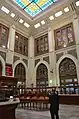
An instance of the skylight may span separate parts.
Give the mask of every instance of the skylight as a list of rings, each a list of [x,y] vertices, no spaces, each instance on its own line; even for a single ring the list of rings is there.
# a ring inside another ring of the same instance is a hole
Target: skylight
[[[25,11],[30,15],[33,17],[37,15],[39,13],[47,8],[55,2],[58,0],[12,0],[18,4],[16,5],[18,5]]]

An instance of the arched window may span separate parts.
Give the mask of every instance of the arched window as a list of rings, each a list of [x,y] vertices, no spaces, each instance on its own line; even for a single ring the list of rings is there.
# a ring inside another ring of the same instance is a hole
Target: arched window
[[[48,71],[47,67],[43,64],[40,64],[37,69],[36,74],[36,86],[40,88],[40,87],[44,87],[48,86]]]
[[[25,85],[26,75],[25,68],[22,63],[19,63],[16,67],[15,69],[14,76],[17,77],[18,80],[17,85],[19,89],[19,94],[23,94],[24,93],[24,89]]]
[[[73,91],[71,92],[74,92],[74,87],[76,86],[77,86],[78,82],[77,76],[76,67],[75,63],[69,58],[64,58],[66,59],[63,59],[59,66],[59,73],[60,81],[60,85],[66,87],[73,87],[73,88],[69,88]],[[68,89],[67,88],[67,90],[68,90]]]
[[[19,78],[20,81],[25,81],[25,76],[26,72],[25,74],[25,68],[22,63],[20,63],[16,66],[15,71],[15,76]]]

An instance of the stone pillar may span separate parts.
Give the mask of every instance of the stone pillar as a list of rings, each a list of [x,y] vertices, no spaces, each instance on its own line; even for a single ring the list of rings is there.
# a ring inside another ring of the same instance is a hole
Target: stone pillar
[[[10,25],[9,35],[8,42],[8,46],[7,44],[8,50],[6,59],[6,63],[13,64],[13,55],[14,49],[15,37],[15,26],[13,24],[11,27]]]
[[[76,44],[76,48],[78,60],[77,64],[78,63],[76,67],[77,71],[77,75],[78,81],[79,83],[79,64],[78,66],[79,62],[79,18],[75,17],[77,18],[74,18],[73,23],[74,31]]]
[[[9,34],[8,45],[9,46],[7,46],[9,50],[14,51],[15,38],[15,26],[13,25],[11,26],[10,27]]]
[[[26,85],[30,87],[31,87],[31,85],[35,86],[34,72],[34,40],[33,36],[30,36],[28,42],[28,58],[29,56],[28,60],[29,58],[28,63],[28,77],[27,84]]]
[[[55,49],[55,44],[54,37],[54,33],[52,28],[49,28],[48,31],[48,36],[49,50],[49,54],[50,68],[50,73],[49,86],[56,86],[56,62]]]
[[[10,25],[9,34],[8,42],[7,46],[8,50],[6,54],[6,63],[9,64],[13,64],[13,60],[14,50],[15,36],[15,26],[13,24],[11,27]]]

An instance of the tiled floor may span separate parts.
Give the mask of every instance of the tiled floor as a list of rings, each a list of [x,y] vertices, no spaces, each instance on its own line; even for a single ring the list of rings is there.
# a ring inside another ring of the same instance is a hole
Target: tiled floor
[[[19,119],[51,119],[50,116],[50,112],[48,111],[38,111],[28,110],[24,109],[26,110],[22,109],[16,109],[16,118]],[[66,105],[60,105],[59,116],[60,118],[58,119],[79,119],[79,106],[75,106],[71,105],[72,106]]]

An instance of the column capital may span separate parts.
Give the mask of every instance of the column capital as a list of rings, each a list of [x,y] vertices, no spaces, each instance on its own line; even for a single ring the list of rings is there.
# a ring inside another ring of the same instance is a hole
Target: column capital
[[[34,38],[31,34],[29,37],[29,39],[35,40],[34,39]]]
[[[73,20],[78,19],[78,14],[75,12],[73,15]]]
[[[15,29],[16,27],[13,23],[11,26],[10,24],[10,29]]]
[[[77,10],[73,12],[73,20],[78,19],[79,19],[79,11]]]
[[[52,28],[50,26],[48,29],[48,32],[52,31]]]

